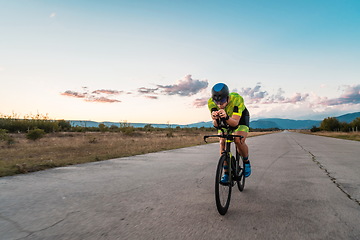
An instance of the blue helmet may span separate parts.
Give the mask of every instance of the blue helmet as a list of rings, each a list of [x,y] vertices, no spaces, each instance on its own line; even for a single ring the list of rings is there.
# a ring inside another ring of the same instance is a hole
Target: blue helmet
[[[229,89],[227,85],[223,83],[217,83],[217,84],[213,86],[212,91],[212,98],[215,103],[219,103],[221,104],[226,102],[229,95]]]

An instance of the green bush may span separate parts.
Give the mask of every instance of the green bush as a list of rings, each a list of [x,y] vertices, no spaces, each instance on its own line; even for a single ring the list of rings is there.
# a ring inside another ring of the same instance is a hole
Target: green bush
[[[34,141],[39,139],[43,137],[45,135],[45,131],[42,129],[32,129],[34,130],[29,130],[29,131],[26,136],[27,139],[32,140]]]
[[[8,134],[6,133],[9,132],[5,129],[0,129],[0,140],[5,140],[7,138]]]
[[[124,135],[131,136],[135,135],[135,128],[133,127],[121,127],[120,130]]]
[[[104,124],[102,123],[98,125],[99,130],[102,132],[106,132],[108,129],[108,127]]]
[[[329,117],[327,118],[326,118],[321,122],[320,129],[326,131],[339,131],[341,126],[340,122],[334,117]]]
[[[115,125],[111,125],[109,128],[110,131],[114,132],[119,131],[119,127]]]
[[[351,124],[345,122],[341,122],[340,125],[340,131],[344,132],[348,132],[351,131]]]
[[[69,121],[61,120],[56,121],[58,122],[58,125],[61,131],[69,131],[71,129],[71,125]]]
[[[312,132],[317,132],[322,130],[318,127],[314,126],[309,130]]]
[[[357,132],[359,128],[360,130],[360,117],[359,117],[355,119],[350,123],[350,124],[353,130],[357,129],[356,130]]]
[[[146,124],[143,128],[144,131],[149,131],[149,132],[155,129],[154,128],[151,124]]]
[[[21,118],[18,114],[8,115],[4,115],[0,113],[0,129],[5,129],[12,133],[16,133],[21,132],[25,133],[30,130],[38,128],[38,129],[42,129],[47,133],[61,131],[71,131],[71,125],[69,121],[61,120],[52,120],[46,115],[37,114],[35,115],[27,115]]]
[[[9,135],[8,136],[8,131],[5,129],[0,129],[0,141],[4,141],[9,145],[14,144],[15,142],[14,138]]]

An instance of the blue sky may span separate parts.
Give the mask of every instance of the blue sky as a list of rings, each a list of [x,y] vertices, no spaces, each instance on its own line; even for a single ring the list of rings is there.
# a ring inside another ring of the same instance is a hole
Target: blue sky
[[[212,86],[218,82],[226,82],[230,88],[243,96],[253,119],[272,117],[300,119],[321,119],[325,117],[360,111],[360,2],[355,0],[263,1],[258,0],[218,1],[63,1],[6,1],[0,0],[0,114],[10,115],[47,114],[54,119],[164,123],[190,123],[211,120],[206,104]]]

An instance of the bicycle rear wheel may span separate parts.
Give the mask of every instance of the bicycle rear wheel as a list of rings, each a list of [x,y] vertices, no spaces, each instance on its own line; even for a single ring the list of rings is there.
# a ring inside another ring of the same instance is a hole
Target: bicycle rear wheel
[[[225,215],[229,207],[231,196],[232,185],[231,183],[225,184],[221,183],[221,179],[224,173],[224,164],[227,159],[227,154],[223,154],[220,158],[218,164],[216,172],[215,187],[215,196],[216,204],[218,211],[221,215]],[[230,175],[231,177],[231,173],[229,173]]]
[[[240,164],[237,160],[237,170],[238,168],[237,173],[238,175],[237,180],[236,180],[239,191],[242,192],[245,186],[245,182],[244,169],[244,165],[242,162],[240,167]]]
[[[239,169],[238,173],[238,177],[236,181],[236,182],[238,186],[239,191],[242,192],[244,190],[245,184],[244,168],[244,166],[242,167],[237,163],[235,163],[239,165],[238,167]]]

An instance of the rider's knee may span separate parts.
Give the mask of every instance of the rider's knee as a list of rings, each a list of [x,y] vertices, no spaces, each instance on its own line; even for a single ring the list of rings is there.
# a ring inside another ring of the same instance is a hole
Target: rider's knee
[[[241,139],[237,137],[235,138],[234,139],[235,144],[238,144],[236,145],[240,144],[244,144],[246,139],[245,137],[241,138]]]

